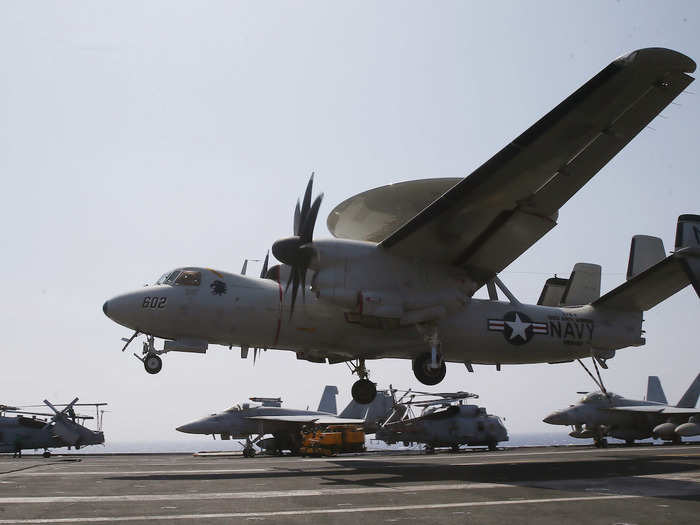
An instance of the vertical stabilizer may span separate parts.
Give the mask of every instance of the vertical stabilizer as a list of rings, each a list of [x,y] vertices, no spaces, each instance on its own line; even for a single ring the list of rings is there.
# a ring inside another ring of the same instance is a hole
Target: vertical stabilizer
[[[667,399],[663,390],[658,376],[649,376],[647,389],[646,400],[659,403],[668,404]]]
[[[695,247],[700,246],[700,215],[685,214],[678,217],[675,244],[675,249],[676,251],[686,247]]]
[[[675,244],[675,250],[678,251],[684,249],[694,250],[696,254],[700,251],[700,215],[685,214],[678,217]],[[684,260],[684,268],[689,279],[697,294],[700,296],[700,259],[697,256],[693,257],[686,257]]]
[[[338,394],[338,390],[337,386],[327,385],[324,389],[318,408],[318,412],[324,412],[333,414],[337,414],[336,395]]]
[[[601,278],[601,266],[596,264],[584,263],[576,263],[567,284],[567,286],[561,299],[561,305],[571,306],[588,304],[600,298]]]
[[[368,405],[364,404],[365,405],[360,404],[353,400],[350,401],[350,402],[343,410],[338,417],[356,419],[364,419],[368,409]]]
[[[657,237],[642,235],[635,235],[632,239],[630,250],[627,273],[627,280],[633,279],[632,278],[665,259],[666,257],[662,239]]]
[[[700,392],[700,374],[698,374],[693,382],[685,393],[679,401],[676,406],[679,408],[695,408]]]

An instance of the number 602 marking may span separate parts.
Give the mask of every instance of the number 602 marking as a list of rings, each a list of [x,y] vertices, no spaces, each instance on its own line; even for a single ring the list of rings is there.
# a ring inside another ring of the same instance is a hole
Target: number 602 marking
[[[156,308],[160,309],[164,308],[167,301],[167,297],[150,296],[146,296],[143,301],[142,308]]]

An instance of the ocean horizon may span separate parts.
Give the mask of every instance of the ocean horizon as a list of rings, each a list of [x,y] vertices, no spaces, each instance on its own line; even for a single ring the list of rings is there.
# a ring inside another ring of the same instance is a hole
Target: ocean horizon
[[[116,453],[124,454],[165,453],[193,453],[207,451],[242,451],[242,440],[223,440],[210,438],[171,440],[120,442],[108,442],[103,445],[91,446],[78,450],[71,450],[70,454],[93,454]],[[568,433],[551,432],[547,433],[520,433],[510,435],[509,441],[499,442],[499,448],[552,446],[593,445],[593,439],[579,439],[570,437]],[[392,445],[388,445],[379,440],[375,440],[373,435],[367,435],[366,446],[368,451],[395,450],[421,450],[423,445],[415,445],[406,447],[399,443]],[[645,439],[636,443],[662,443],[658,440]],[[700,436],[683,439],[689,442],[700,441]],[[610,444],[623,443],[625,441],[608,438]],[[65,452],[65,448],[52,449],[58,454]],[[24,454],[32,454],[34,451],[25,451]],[[41,449],[35,452],[42,453]]]

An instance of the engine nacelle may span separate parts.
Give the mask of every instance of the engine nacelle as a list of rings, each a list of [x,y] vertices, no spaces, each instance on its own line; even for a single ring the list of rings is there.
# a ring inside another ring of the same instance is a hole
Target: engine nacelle
[[[670,422],[666,422],[658,425],[653,429],[653,435],[661,439],[666,440],[673,440],[676,435],[675,431],[677,426],[676,424]]]

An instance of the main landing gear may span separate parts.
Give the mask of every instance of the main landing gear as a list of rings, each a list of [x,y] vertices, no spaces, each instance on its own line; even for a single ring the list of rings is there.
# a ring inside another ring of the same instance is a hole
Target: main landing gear
[[[369,380],[369,373],[365,365],[365,359],[359,359],[353,363],[347,363],[353,374],[357,374],[360,378],[353,384],[351,392],[354,401],[360,404],[370,404],[376,397],[376,384]]]
[[[415,377],[423,384],[432,386],[441,382],[444,378],[446,374],[446,365],[439,351],[441,346],[436,325],[426,328],[419,328],[425,340],[430,346],[431,350],[421,354],[413,359],[412,367]]]

